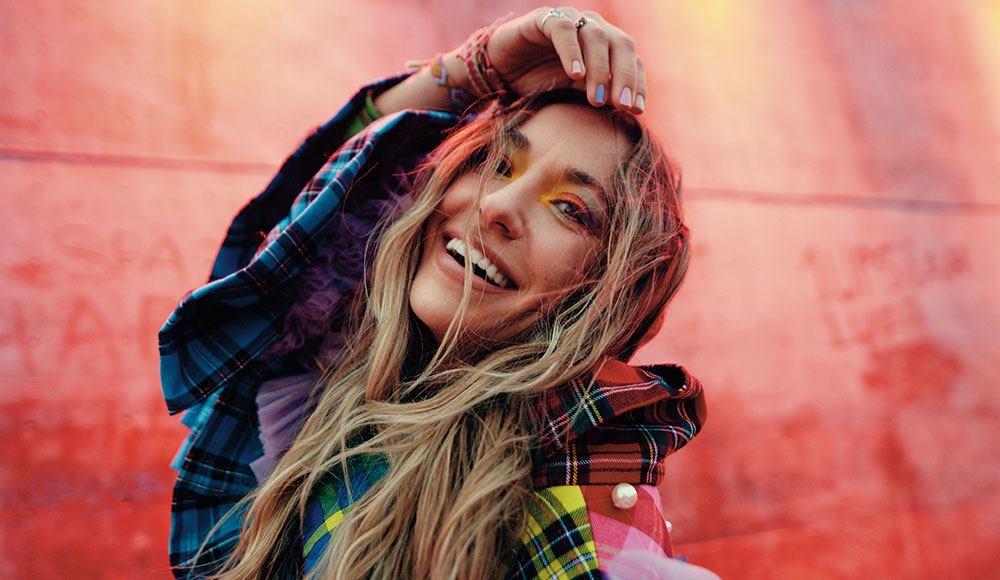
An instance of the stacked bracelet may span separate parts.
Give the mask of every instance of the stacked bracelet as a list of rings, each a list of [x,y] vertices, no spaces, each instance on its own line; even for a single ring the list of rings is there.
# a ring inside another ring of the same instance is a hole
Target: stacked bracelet
[[[458,58],[466,63],[472,91],[475,95],[481,97],[494,94],[501,95],[512,92],[490,61],[486,48],[488,40],[497,27],[510,17],[504,17],[497,20],[490,25],[475,32],[458,52]]]

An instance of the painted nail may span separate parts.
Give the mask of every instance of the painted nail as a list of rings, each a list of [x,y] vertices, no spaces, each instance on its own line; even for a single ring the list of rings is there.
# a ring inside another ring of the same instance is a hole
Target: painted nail
[[[605,86],[602,84],[597,87],[595,94],[595,101],[599,104],[605,104]]]
[[[635,101],[635,105],[640,111],[644,111],[645,107],[645,100],[643,96],[644,95],[638,94],[636,97]]]
[[[631,107],[631,90],[627,87],[622,90],[619,101],[620,101],[620,104],[626,107]]]
[[[583,73],[582,63],[575,59],[572,63],[572,74],[578,75]]]

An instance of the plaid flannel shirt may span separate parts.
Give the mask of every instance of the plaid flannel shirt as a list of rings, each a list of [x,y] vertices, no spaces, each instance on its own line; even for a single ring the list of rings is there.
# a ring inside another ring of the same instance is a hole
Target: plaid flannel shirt
[[[378,82],[360,91],[332,120],[315,131],[286,161],[265,190],[240,211],[227,232],[207,285],[185,295],[160,332],[161,380],[169,412],[186,412],[182,421],[192,430],[174,460],[179,472],[172,503],[171,564],[177,577],[198,576],[226,558],[236,541],[243,516],[232,509],[257,483],[249,464],[263,454],[258,435],[255,399],[256,387],[266,379],[288,373],[290,362],[286,356],[262,356],[277,338],[292,300],[285,291],[337,225],[337,214],[370,197],[383,199],[405,173],[400,167],[412,169],[458,120],[453,114],[428,111],[405,111],[380,119],[344,144],[343,139],[364,109],[366,95],[400,81],[401,77]],[[688,441],[700,427],[705,413],[700,385],[678,366],[638,369],[611,362],[593,382],[589,376],[552,390],[544,401],[545,422],[535,460],[536,505],[528,512],[533,531],[511,563],[511,576],[521,577],[561,569],[557,577],[586,577],[597,569],[598,553],[622,548],[617,540],[596,539],[591,529],[615,529],[618,540],[627,536],[608,517],[603,528],[584,512],[593,503],[582,500],[602,485],[624,482],[653,487],[662,479],[662,458]],[[659,505],[654,488],[642,491],[638,508]],[[669,542],[654,525],[644,537],[653,537],[669,554]],[[319,523],[330,533],[329,504],[318,512]],[[306,544],[313,529],[304,521],[303,533]],[[354,243],[364,245],[365,235],[355,233]],[[204,550],[196,564],[194,557],[204,542]]]
[[[504,561],[498,578],[531,580],[545,578],[602,578],[603,566],[621,551],[648,551],[672,558],[672,549],[656,486],[664,476],[663,458],[693,438],[706,416],[701,385],[680,366],[633,367],[611,360],[595,375],[588,375],[546,392],[542,405],[542,431],[533,463],[534,496],[529,501],[525,528],[513,550]],[[303,524],[303,558],[306,572],[313,569],[346,511],[389,469],[380,457],[366,457],[349,465],[346,480],[350,482],[350,494],[344,476],[328,479],[308,507]],[[637,487],[638,503],[627,510],[613,505],[612,490],[618,483],[628,483]]]

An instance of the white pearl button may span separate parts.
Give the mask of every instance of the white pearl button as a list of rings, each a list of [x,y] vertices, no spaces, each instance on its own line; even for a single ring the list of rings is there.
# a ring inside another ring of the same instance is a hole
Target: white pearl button
[[[666,527],[668,533],[672,532],[672,523],[669,521],[665,521]]]
[[[627,483],[621,483],[616,485],[612,492],[612,501],[615,506],[622,509],[630,509],[637,503],[638,495],[636,489],[631,485]]]

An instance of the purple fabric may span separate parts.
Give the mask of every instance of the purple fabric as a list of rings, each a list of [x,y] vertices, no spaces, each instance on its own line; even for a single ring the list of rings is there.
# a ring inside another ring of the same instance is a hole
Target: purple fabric
[[[309,406],[309,396],[320,376],[312,373],[307,373],[271,379],[262,383],[256,397],[256,401],[259,424],[259,437],[264,450],[264,455],[249,464],[258,481],[266,479],[274,469],[278,461],[290,447],[294,439],[311,410]]]
[[[314,256],[296,283],[296,298],[285,318],[282,334],[269,350],[270,355],[298,352],[298,360],[309,369],[316,357],[326,360],[343,347],[343,339],[338,329],[342,328],[355,289],[359,286],[365,275],[365,255],[373,246],[373,235],[378,233],[376,224],[386,216],[397,214],[408,206],[411,200],[403,195],[413,190],[415,174],[411,168],[419,164],[419,159],[407,159],[387,172],[388,178],[368,186],[372,191],[355,192],[344,200],[344,208],[331,219],[328,235],[318,247]],[[307,187],[321,190],[332,177],[322,169]],[[269,237],[278,233],[273,230]]]
[[[632,551],[621,553],[607,564],[604,571],[606,577],[610,580],[720,580],[719,576],[704,568],[688,564],[659,555],[646,552],[637,552]]]

